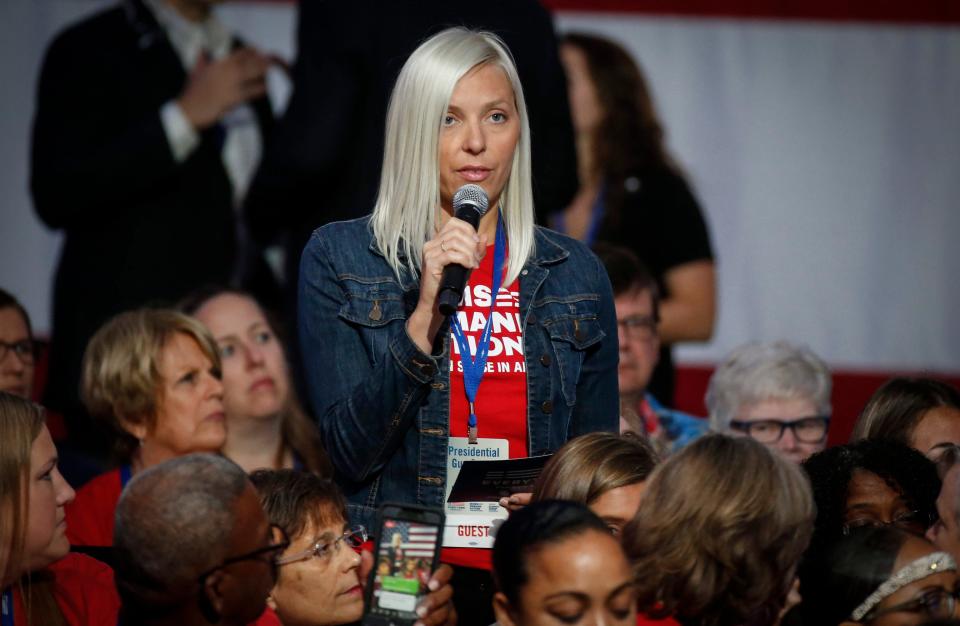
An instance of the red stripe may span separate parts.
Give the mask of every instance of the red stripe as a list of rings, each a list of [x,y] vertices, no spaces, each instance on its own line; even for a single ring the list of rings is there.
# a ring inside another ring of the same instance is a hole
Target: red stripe
[[[540,0],[544,5],[554,11],[605,13],[611,12],[671,16],[749,19],[812,20],[847,22],[874,22],[960,24],[960,3],[956,0]],[[293,0],[239,0],[254,4],[295,4]]]
[[[878,22],[960,24],[960,3],[955,0],[916,0],[912,1],[894,0],[543,0],[544,5],[554,11],[607,12],[703,17],[794,20],[817,20],[851,22]]]
[[[932,377],[960,388],[960,373],[944,374],[919,371],[870,372],[834,369],[832,373],[833,387],[831,399],[833,410],[828,441],[829,445],[845,443],[848,439],[858,415],[872,394],[888,379],[897,376]],[[703,399],[714,365],[680,365],[677,369],[675,403],[675,408],[694,415],[703,416],[707,414]]]

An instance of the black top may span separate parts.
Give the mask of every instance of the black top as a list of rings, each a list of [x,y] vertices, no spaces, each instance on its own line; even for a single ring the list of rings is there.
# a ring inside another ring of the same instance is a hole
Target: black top
[[[664,168],[627,178],[624,184],[624,199],[621,211],[614,213],[608,208],[597,238],[631,249],[649,269],[657,282],[662,299],[670,296],[665,281],[667,271],[686,263],[714,258],[707,227],[699,204],[686,181],[674,171]],[[662,402],[673,404],[674,370],[670,346],[664,344],[661,348],[660,360],[647,389]]]

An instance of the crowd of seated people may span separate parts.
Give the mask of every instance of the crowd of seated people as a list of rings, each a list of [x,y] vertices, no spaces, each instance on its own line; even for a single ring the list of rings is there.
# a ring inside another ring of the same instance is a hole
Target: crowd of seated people
[[[495,503],[488,544],[444,543],[437,566],[424,575],[411,626],[591,624],[691,626],[879,626],[948,624],[960,619],[960,390],[929,378],[896,378],[883,385],[863,408],[849,443],[827,447],[832,415],[830,370],[809,348],[787,341],[750,342],[733,350],[716,368],[706,393],[706,419],[674,411],[653,373],[670,355],[663,345],[711,334],[714,314],[713,257],[699,205],[663,144],[663,135],[640,71],[619,46],[580,34],[563,42],[582,166],[581,191],[555,219],[571,238],[533,225],[528,124],[517,68],[500,38],[456,27],[426,40],[404,66],[387,122],[387,150],[422,157],[411,172],[405,159],[386,160],[377,226],[355,221],[317,232],[305,254],[301,294],[315,302],[299,310],[310,342],[297,345],[278,323],[292,312],[276,311],[223,260],[252,250],[205,249],[206,232],[187,238],[190,259],[218,258],[200,277],[172,263],[156,273],[164,288],[149,294],[150,280],[108,302],[108,291],[131,277],[105,256],[91,270],[61,261],[62,292],[77,298],[77,275],[123,275],[99,285],[65,350],[55,342],[71,332],[60,312],[52,347],[59,409],[78,404],[97,424],[69,415],[68,429],[35,400],[40,359],[27,311],[14,296],[0,289],[0,585],[3,626],[336,626],[362,622],[373,577],[377,534],[369,512],[398,494],[403,504],[449,501],[444,449],[478,443],[473,395],[462,403],[463,423],[454,424],[452,388],[465,392],[467,358],[453,360],[447,328],[420,291],[453,261],[488,274],[504,231],[531,254],[528,264],[503,262],[514,281],[488,305],[529,306],[529,293],[546,282],[552,291],[535,302],[522,336],[496,331],[499,344],[538,347],[521,360],[524,377],[501,377],[497,424],[481,411],[479,447],[523,456],[549,456],[536,478]],[[113,9],[57,40],[44,73],[34,189],[42,215],[66,228],[71,247],[109,233],[135,248],[139,231],[115,193],[104,201],[96,230],[68,210],[58,178],[86,165],[68,159],[57,168],[51,128],[65,124],[52,100],[71,51],[98,29],[104,41],[133,24],[151,51],[161,42],[173,69],[190,70],[144,105],[143,137],[160,142],[128,163],[159,162],[171,193],[150,195],[148,181],[126,180],[157,224],[169,227],[162,211],[206,171],[217,173],[217,219],[230,223],[241,194],[253,173],[236,160],[269,130],[263,80],[270,59],[232,39],[201,0],[129,0],[127,13]],[[478,161],[496,151],[510,166],[467,164],[468,176],[497,179],[505,201],[485,215],[478,234],[452,219],[429,222],[425,241],[411,239],[417,216],[383,198],[426,196],[450,209],[449,164],[465,154]],[[687,218],[639,235],[638,206],[683,207]],[[443,123],[416,136],[405,124],[436,103]],[[433,181],[430,188],[399,191],[391,175]],[[620,105],[604,87],[620,75],[631,94]],[[417,283],[383,259],[402,265],[424,261]],[[244,248],[249,233],[231,227],[226,248]],[[621,132],[646,146],[634,153],[614,146]],[[84,455],[108,438],[113,459]],[[367,235],[405,229],[388,247]],[[351,259],[373,271],[340,271]],[[304,398],[326,399],[319,411]]]

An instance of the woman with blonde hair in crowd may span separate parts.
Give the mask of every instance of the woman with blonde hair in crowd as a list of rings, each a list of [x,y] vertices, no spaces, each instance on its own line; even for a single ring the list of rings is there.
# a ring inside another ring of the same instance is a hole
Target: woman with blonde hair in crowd
[[[307,381],[323,439],[349,503],[351,520],[370,526],[381,502],[398,501],[447,508],[443,561],[455,565],[457,612],[479,623],[492,623],[490,557],[494,527],[508,512],[490,503],[448,503],[447,496],[462,462],[472,458],[521,458],[553,452],[569,439],[588,432],[617,429],[617,331],[611,289],[604,268],[584,244],[535,225],[530,164],[530,134],[522,89],[512,57],[500,39],[489,33],[450,28],[432,36],[414,51],[400,71],[388,108],[384,161],[378,198],[371,217],[325,225],[314,232],[302,256],[299,290],[299,327]],[[446,269],[458,265],[470,273],[465,285],[445,290],[457,312],[449,316],[441,312],[441,279]],[[476,229],[454,215],[455,195],[485,210]],[[470,534],[456,532],[459,526],[470,527]]]
[[[625,524],[633,518],[640,504],[646,482],[658,461],[658,455],[647,441],[632,433],[622,434],[595,432],[572,439],[559,449],[547,463],[540,475],[534,488],[533,501],[554,500],[567,500],[585,505],[605,523],[613,535],[619,536]]]
[[[64,506],[74,498],[74,492],[58,471],[56,449],[45,423],[45,414],[40,406],[5,392],[0,392],[0,581],[2,624],[14,626],[79,626],[86,625],[111,626],[116,623],[119,601],[113,588],[112,573],[108,567],[86,556],[69,553],[70,546],[65,533]]]
[[[670,616],[685,626],[771,626],[777,623],[795,581],[797,565],[810,540],[815,512],[810,486],[801,469],[752,439],[713,434],[700,438],[656,468],[649,481],[638,515],[625,529],[623,542],[637,578],[639,610],[654,618]]]
[[[120,467],[97,477],[82,487],[68,510],[68,535],[72,544],[88,546],[111,546],[113,538],[114,511],[123,487],[134,474],[169,459],[196,452],[219,452],[227,439],[218,347],[206,328],[194,318],[172,310],[158,309],[141,309],[118,315],[101,327],[88,344],[83,361],[82,397],[90,414],[106,422],[115,433],[114,449]]]
[[[304,469],[325,477],[332,477],[332,467],[321,442],[317,427],[304,410],[297,397],[281,334],[275,321],[249,293],[221,287],[210,287],[193,294],[181,303],[181,309],[203,323],[214,337],[219,348],[224,389],[224,406],[227,422],[227,437],[222,452],[249,473],[258,469]]]

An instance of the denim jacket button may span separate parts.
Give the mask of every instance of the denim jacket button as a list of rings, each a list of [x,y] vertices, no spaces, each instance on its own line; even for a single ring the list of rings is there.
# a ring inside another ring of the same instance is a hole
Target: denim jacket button
[[[436,367],[432,364],[424,364],[420,366],[420,370],[424,375],[429,376],[433,376],[436,372]]]
[[[541,408],[542,412],[546,414],[552,413],[553,409],[553,405],[552,401],[548,400],[542,403]]]
[[[380,321],[383,317],[379,302],[378,300],[375,300],[370,311],[368,315],[369,319],[373,321]]]
[[[530,324],[536,324],[537,322],[537,318],[535,314],[531,312],[528,316],[527,319],[527,323]]]
[[[549,367],[551,363],[551,358],[549,354],[543,354],[540,358],[539,360],[542,365],[546,367]]]

